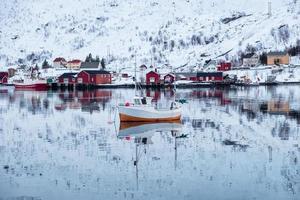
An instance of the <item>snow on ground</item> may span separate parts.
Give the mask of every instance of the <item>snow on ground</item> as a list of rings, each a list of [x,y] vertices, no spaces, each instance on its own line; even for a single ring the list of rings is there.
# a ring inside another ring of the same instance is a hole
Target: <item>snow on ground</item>
[[[52,59],[58,56],[63,56],[67,59],[79,58],[83,60],[88,53],[113,60],[109,65],[111,69],[120,71],[134,67],[136,55],[138,65],[142,64],[159,66],[165,63],[169,63],[176,67],[186,64],[194,66],[208,59],[213,58],[232,49],[227,58],[234,57],[239,50],[244,50],[248,44],[254,45],[261,51],[280,50],[295,44],[300,32],[299,20],[300,6],[299,1],[285,0],[272,0],[272,17],[267,16],[268,0],[242,0],[238,1],[232,0],[196,0],[182,1],[178,0],[172,1],[158,0],[154,1],[140,0],[135,1],[125,0],[93,0],[86,2],[74,0],[55,1],[29,0],[25,1],[19,0],[12,1],[8,0],[2,0],[0,6],[0,24],[1,28],[0,37],[0,66],[15,65],[20,58],[19,63],[27,63],[27,59],[37,59],[41,62],[45,59]],[[239,15],[243,17],[228,23],[224,23],[223,19]]]

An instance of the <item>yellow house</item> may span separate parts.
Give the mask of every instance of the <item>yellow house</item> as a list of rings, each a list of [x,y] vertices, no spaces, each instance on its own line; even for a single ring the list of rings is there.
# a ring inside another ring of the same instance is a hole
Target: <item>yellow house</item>
[[[267,55],[267,65],[282,64],[289,64],[290,58],[288,53],[286,52],[269,52]]]
[[[72,69],[79,69],[81,65],[81,60],[76,59],[74,60],[68,61],[67,64],[67,68]]]

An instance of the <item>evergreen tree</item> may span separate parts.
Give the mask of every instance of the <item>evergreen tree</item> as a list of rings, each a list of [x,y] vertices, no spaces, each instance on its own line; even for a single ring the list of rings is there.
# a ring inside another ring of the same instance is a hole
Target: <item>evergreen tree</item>
[[[42,64],[42,69],[46,69],[50,67],[48,61],[47,62],[46,58]]]
[[[267,63],[267,55],[264,51],[260,56],[259,59],[261,64],[266,65]]]
[[[95,61],[98,62],[100,62],[100,60],[99,56],[96,56],[96,57]]]
[[[101,61],[101,68],[104,69],[105,69],[106,65],[106,62],[104,58],[102,58]]]

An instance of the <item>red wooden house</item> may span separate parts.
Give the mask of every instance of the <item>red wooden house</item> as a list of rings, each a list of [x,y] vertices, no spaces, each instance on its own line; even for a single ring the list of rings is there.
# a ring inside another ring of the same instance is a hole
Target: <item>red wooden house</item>
[[[176,73],[176,80],[185,80],[192,81],[196,81],[198,80],[197,75],[197,73],[191,72],[183,72],[179,73]]]
[[[112,82],[112,77],[110,72],[103,70],[85,70],[78,73],[76,80],[77,84],[95,85],[102,84],[111,84]]]
[[[197,73],[198,81],[203,82],[201,81],[206,82],[219,82],[223,81],[223,73],[221,72],[199,72]]]
[[[6,84],[8,81],[8,72],[0,72],[0,84]]]
[[[146,84],[149,85],[158,85],[160,82],[160,75],[155,71],[151,71],[147,73],[146,76]]]
[[[65,73],[63,74],[58,77],[58,83],[61,84],[67,84],[65,85],[70,84],[75,84],[76,82],[76,74],[78,73]]]
[[[219,63],[221,64],[217,66],[217,71],[227,71],[231,70],[231,63],[229,62],[221,62],[223,63]]]

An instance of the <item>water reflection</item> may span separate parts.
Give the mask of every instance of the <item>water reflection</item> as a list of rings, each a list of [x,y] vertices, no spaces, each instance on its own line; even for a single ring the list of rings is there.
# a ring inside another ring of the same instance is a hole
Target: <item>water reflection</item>
[[[140,122],[124,122],[120,123],[120,126],[118,134],[118,138],[123,139],[130,142],[133,138],[135,145],[135,158],[133,162],[136,172],[136,176],[137,190],[139,187],[139,166],[138,168],[139,161],[143,153],[146,157],[147,151],[147,146],[153,144],[152,137],[156,134],[166,134],[169,138],[170,136],[174,138],[174,164],[175,170],[177,167],[177,155],[178,139],[182,139],[187,137],[187,134],[182,134],[182,126],[181,121],[175,121],[171,122],[154,123]],[[152,157],[153,160],[158,160],[161,158],[156,157]]]
[[[181,122],[173,123],[126,123],[119,124],[116,105],[129,100],[133,97],[134,91],[129,89],[111,90],[40,92],[26,91],[0,90],[0,199],[34,198],[39,199],[195,199],[208,199],[297,199],[300,191],[300,168],[299,164],[300,144],[299,124],[300,96],[298,86],[280,87],[231,88],[209,88],[177,90],[176,99],[184,99],[188,102],[183,104],[183,116]],[[145,90],[144,94],[154,97],[158,103],[163,104],[174,98],[173,90]]]

